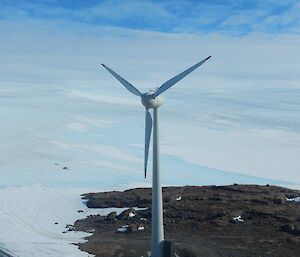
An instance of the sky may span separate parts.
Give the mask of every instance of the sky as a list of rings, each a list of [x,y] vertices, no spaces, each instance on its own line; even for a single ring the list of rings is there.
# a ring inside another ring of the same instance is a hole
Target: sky
[[[128,93],[113,77],[99,66],[102,62],[111,67],[143,92],[151,88],[160,86],[163,82],[205,57],[212,55],[211,59],[193,73],[164,94],[165,104],[161,108],[161,144],[163,179],[164,184],[184,185],[189,184],[269,183],[299,188],[300,122],[300,5],[298,1],[80,1],[0,1],[0,115],[2,119],[0,127],[0,186],[40,183],[50,185],[62,185],[89,186],[103,188],[120,188],[151,185],[151,173],[147,181],[143,177],[144,111],[138,99]],[[68,172],[61,169],[65,166],[69,167]]]
[[[234,0],[222,1],[182,1],[178,0],[174,1],[151,1],[135,0],[127,1],[123,0],[103,1],[50,1],[17,1],[1,1],[1,8],[0,17],[4,20],[16,20],[20,21],[26,19],[45,20],[49,22],[60,20],[88,24],[103,26],[114,26],[123,28],[173,33],[210,33],[214,32],[223,33],[229,35],[245,35],[252,32],[271,33],[294,33],[299,34],[299,13],[300,5],[298,0],[289,0],[283,1],[273,0],[257,1],[259,0],[239,1]]]

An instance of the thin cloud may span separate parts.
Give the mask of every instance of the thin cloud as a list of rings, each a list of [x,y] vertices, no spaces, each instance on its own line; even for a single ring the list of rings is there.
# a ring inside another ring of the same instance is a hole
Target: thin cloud
[[[139,1],[135,0],[127,1],[122,0],[106,1],[94,4],[71,4],[67,5],[57,1],[50,1],[46,2],[34,1],[24,1],[16,1],[3,5],[0,10],[0,18],[8,20],[22,20],[31,19],[60,20],[105,26],[113,26],[123,28],[176,33],[199,32],[205,33],[220,32],[232,35],[242,35],[253,32],[276,33],[299,33],[299,21],[300,15],[298,1],[279,1],[275,0],[261,1],[227,1],[225,5],[223,1],[153,1]]]

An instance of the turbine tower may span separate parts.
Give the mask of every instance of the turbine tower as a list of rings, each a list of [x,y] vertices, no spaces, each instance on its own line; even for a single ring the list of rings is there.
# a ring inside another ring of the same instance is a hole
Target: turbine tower
[[[145,120],[145,141],[144,164],[144,174],[146,179],[149,148],[152,128],[153,126],[153,167],[152,190],[152,213],[151,236],[151,257],[163,257],[163,243],[164,239],[163,220],[163,212],[162,191],[159,160],[159,120],[158,109],[163,103],[162,93],[171,87],[205,62],[212,56],[210,56],[199,62],[162,84],[159,88],[153,89],[145,93],[142,93],[130,83],[104,64],[101,65],[108,71],[129,91],[133,94],[140,97],[142,103],[146,109]],[[150,112],[149,109],[153,109],[153,120]]]

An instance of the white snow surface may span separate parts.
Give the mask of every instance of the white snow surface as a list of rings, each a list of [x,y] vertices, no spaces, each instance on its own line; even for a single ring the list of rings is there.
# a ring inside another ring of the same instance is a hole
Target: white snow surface
[[[231,219],[235,222],[244,222],[244,220],[240,217],[242,216],[236,216],[238,217],[234,217]]]
[[[140,231],[145,229],[144,226],[139,226],[138,229]]]
[[[294,198],[288,198],[285,200],[290,201],[299,202],[300,204],[300,197],[296,197]]]
[[[133,217],[136,216],[136,214],[132,212],[131,212],[127,215],[131,218]]]
[[[127,225],[125,225],[117,229],[117,232],[124,233],[127,231],[129,226]]]
[[[267,36],[251,34],[241,38],[210,34],[204,35],[168,34],[121,30],[97,27],[74,24],[38,22],[2,22],[0,37],[0,106],[1,123],[0,128],[0,245],[23,257],[74,256],[89,256],[70,243],[80,241],[85,234],[72,232],[63,234],[66,225],[98,210],[87,210],[80,199],[80,194],[95,191],[151,186],[151,171],[146,181],[143,176],[144,109],[138,99],[131,95],[113,78],[104,70],[99,70],[100,62],[106,63],[144,92],[158,85],[211,53],[213,57],[208,62],[165,93],[166,104],[161,107],[161,140],[162,180],[164,184],[175,185],[231,184],[236,183],[272,184],[300,188],[299,163],[300,147],[300,61],[299,36]],[[84,213],[78,213],[77,209],[84,209]],[[69,170],[62,170],[65,165]]]
[[[73,24],[23,23],[3,22],[0,38],[0,78],[1,118],[4,122],[0,125],[0,186],[9,179],[12,184],[32,183],[33,179],[50,181],[55,184],[66,181],[86,186],[101,179],[106,185],[130,183],[140,184],[145,182],[142,175],[143,151],[139,146],[144,142],[144,109],[139,99],[132,95],[106,71],[99,68],[101,62],[108,64],[143,92],[156,87],[201,59],[212,54],[212,58],[189,76],[164,93],[165,103],[161,108],[161,143],[163,182],[171,184],[191,184],[268,183],[300,187],[299,167],[300,143],[300,78],[299,74],[300,62],[299,50],[299,37],[248,35],[241,39],[217,35],[173,35],[116,30],[111,34],[104,28],[87,27]],[[52,167],[57,162],[70,168],[71,172],[60,174],[60,167]],[[145,184],[150,185],[151,173]],[[92,176],[93,180],[85,179]]]
[[[66,225],[72,225],[76,220],[84,218],[88,215],[95,214],[106,215],[112,211],[119,213],[127,208],[88,209],[80,198],[80,194],[91,191],[93,189],[73,188],[60,188],[48,187],[37,184],[29,185],[17,187],[9,187],[0,189],[0,241],[2,245],[16,256],[25,257],[86,257],[93,256],[79,250],[77,246],[72,244],[84,241],[84,237],[92,235],[88,233],[78,232],[73,232],[61,233],[66,230]],[[78,210],[83,210],[83,212],[78,213]],[[57,225],[53,224],[58,221]]]

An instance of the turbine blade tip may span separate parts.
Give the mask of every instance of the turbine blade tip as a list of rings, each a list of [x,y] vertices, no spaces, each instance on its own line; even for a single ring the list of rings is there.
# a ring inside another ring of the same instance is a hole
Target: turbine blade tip
[[[211,58],[212,57],[210,56],[205,59],[207,60]]]
[[[102,63],[101,65],[104,67],[107,67]]]

